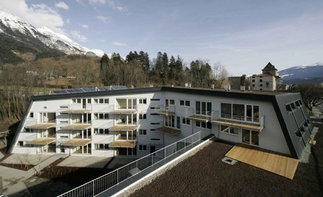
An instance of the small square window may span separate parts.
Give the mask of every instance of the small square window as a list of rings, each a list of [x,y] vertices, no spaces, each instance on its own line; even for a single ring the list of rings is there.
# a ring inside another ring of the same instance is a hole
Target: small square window
[[[90,104],[91,104],[91,99],[87,99],[87,103]]]
[[[185,101],[185,106],[190,106],[190,101]]]
[[[32,112],[30,112],[30,118],[33,118],[34,117],[34,113]]]
[[[180,100],[180,105],[183,106],[184,106],[184,100]]]
[[[172,99],[171,98],[170,103],[171,105],[175,105],[175,101]]]
[[[102,98],[103,99],[99,99],[99,103],[101,104],[104,103],[104,99]]]
[[[109,99],[104,99],[104,103],[108,104],[109,103]]]

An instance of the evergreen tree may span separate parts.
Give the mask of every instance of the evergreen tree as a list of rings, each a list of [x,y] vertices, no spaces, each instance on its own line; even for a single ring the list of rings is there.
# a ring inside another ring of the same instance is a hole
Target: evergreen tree
[[[107,82],[106,76],[107,70],[109,60],[109,56],[108,58],[107,54],[104,54],[101,59],[100,62],[100,75],[101,81],[105,86]]]
[[[162,57],[162,63],[163,67],[162,74],[162,78],[163,84],[168,84],[168,74],[169,70],[168,65],[168,58],[167,53],[164,53]]]
[[[169,62],[169,66],[168,79],[170,84],[174,84],[175,79],[176,75],[176,61],[174,57],[172,55]]]

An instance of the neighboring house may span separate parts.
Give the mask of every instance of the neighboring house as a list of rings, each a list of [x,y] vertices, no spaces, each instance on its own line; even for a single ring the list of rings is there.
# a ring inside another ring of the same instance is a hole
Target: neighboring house
[[[299,93],[260,92],[252,91],[232,91],[176,87],[151,87],[144,88],[50,95],[32,97],[25,114],[18,128],[9,150],[10,153],[48,154],[63,153],[72,155],[103,156],[109,157],[116,156],[140,157],[192,134],[199,131],[205,136],[213,134],[216,138],[231,142],[241,143],[289,155],[295,158],[299,158],[304,148],[309,141],[313,126],[312,125]]]
[[[279,89],[282,83],[281,79],[278,74],[277,70],[274,65],[273,65],[269,62],[262,71],[262,74],[256,74],[251,76],[251,88],[252,90],[265,91],[275,91]]]

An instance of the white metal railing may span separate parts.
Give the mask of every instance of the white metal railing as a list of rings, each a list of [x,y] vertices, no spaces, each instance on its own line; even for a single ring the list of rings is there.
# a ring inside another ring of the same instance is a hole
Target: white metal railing
[[[154,110],[155,113],[159,112],[174,113],[175,113],[175,106],[172,105],[168,106],[162,105],[158,105],[160,106],[157,106]]]
[[[127,180],[142,171],[176,154],[177,153],[181,154],[185,152],[194,146],[198,144],[201,140],[201,131],[193,134],[176,142],[156,151],[138,159],[115,170],[99,177],[82,185],[77,187],[58,196],[59,197],[79,197],[96,196]]]

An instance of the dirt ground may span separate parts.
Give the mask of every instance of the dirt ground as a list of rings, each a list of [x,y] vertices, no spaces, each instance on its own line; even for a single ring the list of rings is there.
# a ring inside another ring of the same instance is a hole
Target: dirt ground
[[[215,141],[192,157],[184,161],[155,180],[150,184],[135,192],[131,197],[154,196],[323,196],[323,190],[322,178],[323,172],[323,128],[322,124],[317,124],[320,128],[316,136],[317,144],[312,147],[312,153],[310,158],[310,162],[306,164],[300,162],[293,181],[280,176],[240,162],[232,166],[224,163],[221,160],[225,154],[233,146],[222,142]]]

